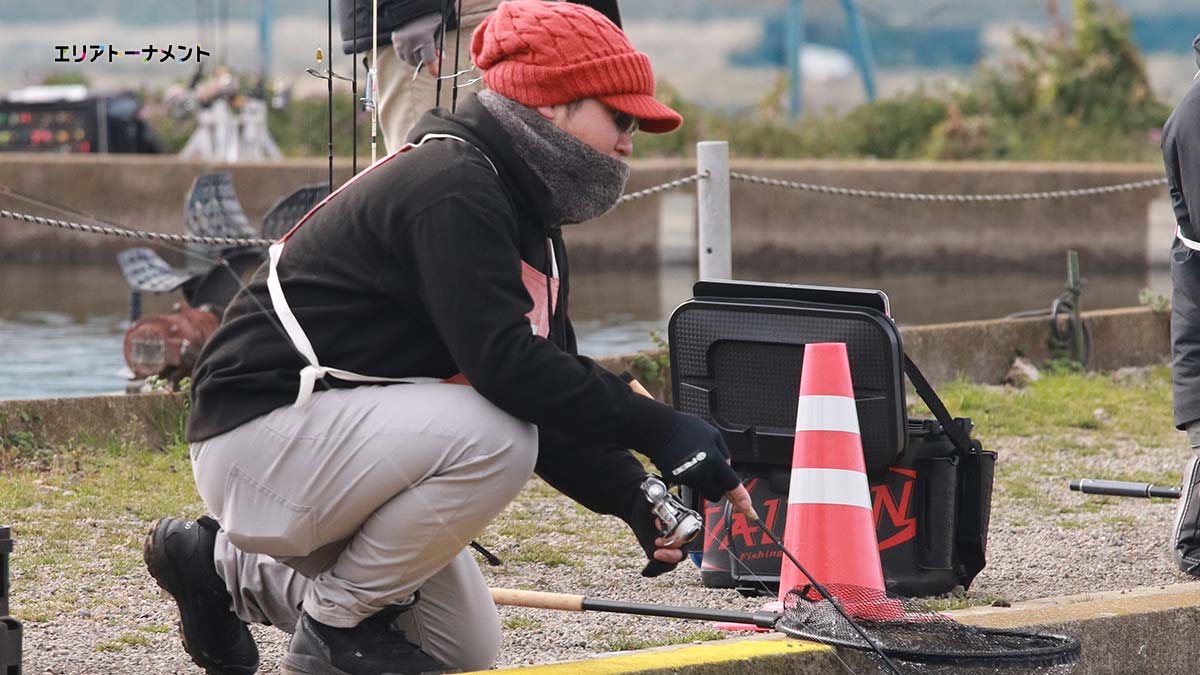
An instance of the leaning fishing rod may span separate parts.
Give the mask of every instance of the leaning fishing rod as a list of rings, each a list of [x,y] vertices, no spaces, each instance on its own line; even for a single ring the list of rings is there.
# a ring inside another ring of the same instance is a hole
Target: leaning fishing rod
[[[1146,483],[1114,480],[1092,479],[1085,478],[1071,481],[1069,486],[1071,491],[1097,495],[1128,497],[1151,499],[1151,498],[1178,499],[1182,497],[1182,487],[1162,486]]]

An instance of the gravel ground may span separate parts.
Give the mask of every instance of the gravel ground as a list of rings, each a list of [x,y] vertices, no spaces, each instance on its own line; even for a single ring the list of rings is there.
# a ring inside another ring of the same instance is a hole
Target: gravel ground
[[[1066,450],[1046,450],[1037,438],[1000,438],[987,442],[999,455],[987,565],[965,598],[971,604],[1186,582],[1192,579],[1176,571],[1167,554],[1167,539],[1174,512],[1174,502],[1090,497],[1067,491],[1067,480],[1088,475],[1178,476],[1186,457],[1182,433],[1171,447],[1106,442],[1102,434],[1090,433]],[[483,567],[491,585],[581,594],[602,598],[755,611],[764,600],[743,598],[732,591],[703,588],[696,569],[687,563],[667,576],[648,581],[638,575],[644,559],[622,523],[588,514],[535,479],[480,540],[506,562],[502,567]],[[65,601],[38,621],[26,621],[24,668],[29,674],[198,673],[180,648],[173,607],[141,567],[134,565],[125,574],[101,576],[87,570],[72,571],[33,587],[14,579],[13,612],[20,618],[22,604],[55,607],[55,597],[83,596],[94,610],[78,610]],[[568,613],[501,607],[505,631],[499,666],[574,659],[648,643],[684,642],[713,637],[706,623],[605,614]],[[272,627],[253,627],[263,655],[260,672],[274,673],[288,637]],[[138,551],[145,525],[124,515],[111,519],[130,532],[128,546]]]

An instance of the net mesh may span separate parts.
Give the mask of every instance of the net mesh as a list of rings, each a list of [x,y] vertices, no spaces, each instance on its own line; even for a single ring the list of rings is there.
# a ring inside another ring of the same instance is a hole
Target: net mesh
[[[880,651],[906,672],[917,673],[955,672],[959,673],[1069,672],[1081,653],[1079,642],[1071,637],[1020,630],[996,629],[967,625],[929,609],[910,599],[889,597],[879,590],[843,584],[825,584],[825,589],[862,630],[866,637],[811,585],[795,588],[785,595],[783,614],[775,627],[789,636],[857,650]]]

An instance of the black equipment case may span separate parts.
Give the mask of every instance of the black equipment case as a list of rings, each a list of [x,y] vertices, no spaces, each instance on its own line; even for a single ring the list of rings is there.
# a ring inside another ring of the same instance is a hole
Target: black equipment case
[[[984,565],[995,455],[970,438],[971,420],[952,420],[936,394],[905,354],[884,293],[870,290],[728,281],[701,281],[694,286],[694,297],[675,310],[668,324],[673,398],[676,409],[699,416],[720,428],[729,446],[734,464],[766,525],[781,538],[785,528],[797,400],[805,343],[844,342],[847,348],[884,575],[889,592],[910,596],[936,595],[969,585]],[[733,587],[745,593],[777,592],[782,557],[767,537],[724,502],[704,503],[696,496],[684,494],[705,516],[705,534],[693,544],[706,587]],[[937,420],[907,419],[904,378],[906,374]]]

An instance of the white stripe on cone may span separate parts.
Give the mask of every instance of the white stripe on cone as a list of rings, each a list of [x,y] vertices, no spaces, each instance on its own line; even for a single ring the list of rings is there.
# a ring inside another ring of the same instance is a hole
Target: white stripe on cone
[[[796,431],[836,431],[860,434],[855,402],[852,398],[841,396],[820,396],[811,395],[800,397],[797,412]]]
[[[811,468],[796,468],[792,470],[788,504],[825,504],[855,506],[871,510],[870,493],[866,475],[862,472],[837,469]]]

